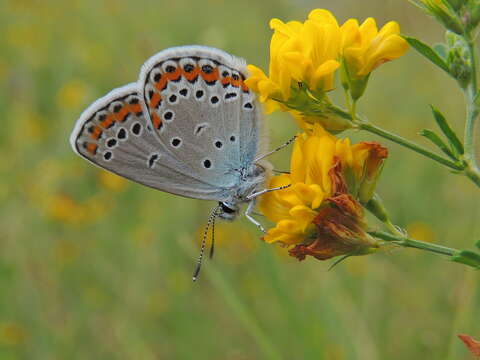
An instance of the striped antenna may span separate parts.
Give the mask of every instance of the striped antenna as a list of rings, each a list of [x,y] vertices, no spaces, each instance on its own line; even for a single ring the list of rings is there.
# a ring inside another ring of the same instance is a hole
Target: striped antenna
[[[214,225],[215,219],[218,215],[218,211],[221,205],[217,205],[213,210],[210,215],[204,232],[202,242],[199,256],[197,261],[197,265],[193,275],[192,279],[194,282],[198,279],[202,264],[203,258],[204,253],[206,245],[206,240],[211,223],[212,225],[213,223],[213,228],[214,230]],[[212,248],[213,246],[213,238],[214,234],[212,237]],[[211,252],[212,254],[212,249]]]

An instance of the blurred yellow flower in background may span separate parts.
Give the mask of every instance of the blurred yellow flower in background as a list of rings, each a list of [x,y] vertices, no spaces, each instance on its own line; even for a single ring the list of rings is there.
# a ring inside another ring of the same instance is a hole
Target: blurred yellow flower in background
[[[18,324],[11,322],[6,323],[0,323],[0,343],[3,345],[14,346],[23,344],[27,338],[27,334],[24,328]]]
[[[376,143],[362,142],[351,146],[349,139],[338,139],[316,124],[310,133],[303,133],[297,137],[291,159],[290,174],[283,174],[270,179],[268,187],[273,188],[290,184],[291,186],[283,190],[273,191],[262,196],[259,206],[262,213],[277,224],[265,234],[264,240],[269,243],[278,242],[288,246],[296,245],[289,253],[301,260],[308,254],[322,260],[338,255],[351,253],[360,254],[376,246],[376,242],[365,231],[362,203],[368,202],[373,195],[374,185],[380,173],[384,160],[387,156],[387,149]]]
[[[98,179],[100,184],[107,189],[113,191],[122,191],[127,187],[128,183],[126,179],[108,171],[102,170],[101,170],[98,175]]]
[[[79,80],[71,80],[62,86],[59,91],[57,95],[57,102],[60,107],[67,109],[73,109],[79,107],[84,101],[86,97],[87,91],[87,85],[83,82]]]

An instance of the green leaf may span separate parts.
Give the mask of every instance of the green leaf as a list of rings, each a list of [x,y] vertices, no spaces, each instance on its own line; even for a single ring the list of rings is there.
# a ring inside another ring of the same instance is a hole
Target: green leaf
[[[480,269],[480,254],[474,252],[469,250],[460,250],[456,255],[452,256],[451,261],[462,263],[466,265]]]
[[[464,154],[464,150],[463,145],[453,130],[449,125],[447,121],[441,112],[431,105],[432,112],[437,123],[440,128],[448,140],[453,149],[459,154]]]
[[[402,36],[412,47],[429,60],[450,75],[449,68],[447,64],[431,47],[417,39],[407,36]]]
[[[452,152],[449,148],[438,135],[434,132],[428,129],[422,129],[419,134],[422,136],[426,137],[428,139],[447,155],[454,160],[458,160],[458,159]]]
[[[480,249],[480,240],[478,240],[475,244],[476,247]]]

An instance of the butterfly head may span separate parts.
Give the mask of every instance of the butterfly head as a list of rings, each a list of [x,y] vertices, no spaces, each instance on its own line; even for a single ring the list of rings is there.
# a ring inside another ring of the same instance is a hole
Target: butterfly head
[[[239,212],[239,208],[236,204],[228,202],[219,202],[218,208],[219,208],[217,215],[220,218],[226,220],[234,220],[238,214]]]

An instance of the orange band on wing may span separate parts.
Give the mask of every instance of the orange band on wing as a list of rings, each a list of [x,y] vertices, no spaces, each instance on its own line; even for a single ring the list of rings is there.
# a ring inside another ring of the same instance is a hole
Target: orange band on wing
[[[192,81],[199,75],[201,71],[199,67],[195,67],[192,71],[189,72],[183,71],[183,75],[188,81]]]
[[[214,82],[218,80],[219,78],[219,73],[218,68],[213,68],[213,71],[209,73],[208,74],[202,71],[201,74],[202,78],[207,82]]]
[[[161,97],[160,93],[156,92],[155,92],[150,101],[150,105],[149,103],[150,108],[157,108],[158,105],[161,101]]]
[[[156,112],[155,112],[151,113],[151,115],[153,124],[156,129],[159,129],[162,123],[161,119],[160,118]]]
[[[96,126],[94,126],[91,134],[91,138],[97,140],[101,136],[103,132],[100,127]]]
[[[182,74],[182,69],[179,67],[177,67],[175,71],[167,73],[165,73],[163,77],[168,79],[169,80],[175,81],[179,79]]]
[[[86,146],[86,149],[90,154],[95,155],[97,151],[98,147],[96,144],[92,143],[88,143]]]

